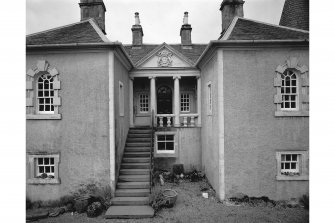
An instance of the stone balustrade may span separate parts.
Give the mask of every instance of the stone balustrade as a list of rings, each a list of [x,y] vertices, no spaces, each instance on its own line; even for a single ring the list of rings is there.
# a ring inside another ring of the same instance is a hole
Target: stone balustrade
[[[175,114],[157,114],[156,117],[157,123],[157,127],[195,127],[199,125],[196,125],[196,119],[200,116],[196,113],[193,114],[180,114],[179,118],[180,122],[180,126],[175,126],[174,124]]]

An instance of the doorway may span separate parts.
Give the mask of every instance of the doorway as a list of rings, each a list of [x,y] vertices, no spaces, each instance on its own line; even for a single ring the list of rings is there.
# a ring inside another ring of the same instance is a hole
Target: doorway
[[[163,85],[164,86],[160,86],[157,91],[157,114],[172,114],[172,90],[170,87]]]

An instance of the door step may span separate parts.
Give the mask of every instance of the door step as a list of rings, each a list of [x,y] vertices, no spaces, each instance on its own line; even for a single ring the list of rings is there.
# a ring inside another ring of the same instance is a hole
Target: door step
[[[123,156],[124,158],[137,157],[150,157],[150,152],[125,152]]]
[[[126,147],[125,150],[126,154],[128,152],[150,152],[150,147]]]
[[[150,190],[148,189],[116,189],[115,194],[116,197],[144,197],[149,196]]]
[[[150,169],[120,169],[120,175],[145,175],[150,174]]]
[[[119,182],[145,182],[150,181],[150,175],[120,175],[119,178]]]
[[[153,208],[147,205],[145,206],[113,206],[109,207],[104,217],[107,219],[124,218],[124,219],[141,218],[149,218],[154,216],[154,212]]]
[[[146,169],[150,168],[150,163],[122,163],[121,166],[122,169]]]
[[[149,190],[150,186],[150,182],[149,181],[147,182],[118,182],[117,184],[117,188],[120,189],[143,189],[148,188]]]
[[[138,157],[133,157],[135,158],[123,158],[122,162],[125,163],[149,163],[150,161],[150,156],[149,158],[141,157],[142,158]]]
[[[149,143],[145,142],[126,142],[126,147],[149,147],[149,149],[151,145],[150,141]]]
[[[127,206],[140,205],[148,205],[149,203],[149,197],[115,197],[111,200],[113,205]]]

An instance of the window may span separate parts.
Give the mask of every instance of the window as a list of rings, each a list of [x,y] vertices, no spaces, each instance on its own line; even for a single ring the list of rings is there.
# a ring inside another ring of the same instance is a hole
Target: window
[[[30,154],[28,155],[29,163],[29,176],[27,182],[31,184],[59,184],[60,180],[58,174],[59,158],[59,154]]]
[[[147,113],[149,110],[149,95],[147,94],[140,94],[139,97],[139,105],[140,113]]]
[[[53,84],[53,77],[49,74],[43,74],[45,75],[41,75],[38,79],[37,86],[37,101],[38,105],[37,106],[39,115],[40,114],[53,114],[54,112],[53,99],[54,95]]]
[[[190,112],[190,94],[186,93],[182,93],[181,96],[181,101],[180,99],[181,107],[181,112]]]
[[[294,110],[298,108],[298,92],[297,75],[291,70],[287,69],[283,74],[281,74],[282,81],[281,90],[282,99],[281,108],[283,110]]]
[[[178,153],[177,154],[178,142],[177,132],[171,131],[157,131],[159,132],[155,132],[155,152],[154,156],[157,157],[176,157]]]
[[[212,85],[210,81],[207,85],[207,92],[208,100],[207,98],[208,103],[208,107],[207,112],[208,110],[208,115],[211,115],[212,113]]]
[[[124,116],[124,86],[122,82],[119,82],[119,114],[120,116]]]
[[[277,180],[308,180],[308,173],[307,160],[308,158],[307,151],[285,151],[281,152],[277,152],[276,157],[277,155],[277,166],[278,164]]]
[[[276,76],[274,80],[274,85],[276,89],[276,94],[274,98],[274,102],[276,106],[275,116],[309,116],[309,90],[308,71],[307,66],[303,65],[303,66],[298,65],[298,61],[297,58],[291,58],[283,65],[279,65],[276,70]]]
[[[163,134],[165,135],[157,135],[157,152],[160,153],[174,153],[174,135],[167,135]]]
[[[61,105],[61,100],[59,96],[60,86],[59,75],[58,71],[54,68],[50,67],[48,61],[42,60],[37,62],[36,68],[29,69],[26,76],[26,119],[61,119],[61,115],[59,113],[59,108]]]

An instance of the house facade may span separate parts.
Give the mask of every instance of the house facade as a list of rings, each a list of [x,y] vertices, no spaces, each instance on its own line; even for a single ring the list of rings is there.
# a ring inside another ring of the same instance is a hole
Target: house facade
[[[298,197],[308,193],[309,175],[309,34],[305,27],[275,25],[243,18],[243,0],[225,0],[221,2],[222,32],[218,40],[211,41],[207,44],[194,44],[191,37],[192,27],[188,22],[188,15],[186,11],[180,30],[181,44],[143,44],[143,29],[140,23],[139,14],[135,12],[135,22],[132,27],[133,43],[129,45],[109,41],[106,37],[104,20],[106,9],[103,1],[82,0],[79,4],[81,11],[81,22],[33,34],[27,36],[26,78],[27,186],[27,197],[33,200],[54,200],[70,193],[83,184],[94,183],[103,186],[110,186],[115,195],[121,196],[121,188],[130,160],[135,159],[136,151],[145,151],[148,146],[152,152],[155,168],[169,170],[173,164],[184,164],[185,173],[197,169],[203,172],[221,200],[242,192],[250,196],[265,196],[277,200]],[[283,17],[293,15],[289,6],[293,1],[286,1],[283,13],[282,21],[291,21]],[[154,126],[152,145],[145,140],[147,129]],[[132,137],[136,132],[141,140],[135,143]],[[132,172],[147,171],[140,167]],[[149,181],[146,177],[137,180],[143,182]],[[308,5],[308,1],[301,0],[301,4]],[[148,158],[141,158],[146,166]],[[307,18],[299,16],[301,21]]]

